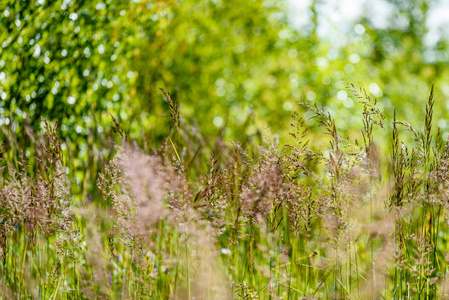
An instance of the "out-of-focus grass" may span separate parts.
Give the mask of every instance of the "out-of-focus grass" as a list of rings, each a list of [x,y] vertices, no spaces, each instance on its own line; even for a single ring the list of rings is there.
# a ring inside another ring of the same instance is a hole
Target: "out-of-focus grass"
[[[72,158],[62,151],[57,128],[47,123],[45,135],[29,134],[35,138],[34,159],[27,160],[13,144],[7,144],[2,153],[2,187],[0,195],[0,254],[0,290],[2,298],[81,299],[87,298],[210,299],[267,299],[340,298],[357,299],[446,297],[447,222],[448,146],[433,129],[433,86],[424,115],[424,130],[416,131],[408,123],[394,119],[394,124],[387,124],[375,100],[351,85],[349,89],[361,103],[363,124],[360,132],[343,139],[335,124],[338,116],[328,114],[320,105],[303,104],[317,122],[326,138],[319,151],[309,145],[310,136],[301,114],[293,113],[291,133],[293,143],[281,147],[269,132],[260,133],[260,139],[230,145],[218,139],[213,149],[206,147],[180,118],[177,106],[167,92],[175,125],[165,143],[155,150],[142,149],[129,138],[119,122],[113,118],[117,134],[114,159],[109,159],[96,180],[97,192],[74,201],[75,192],[69,190],[71,175],[63,173]],[[377,139],[390,144],[391,153],[377,146]],[[407,133],[412,142],[402,143],[400,138]],[[382,135],[384,127],[391,127],[392,134]]]

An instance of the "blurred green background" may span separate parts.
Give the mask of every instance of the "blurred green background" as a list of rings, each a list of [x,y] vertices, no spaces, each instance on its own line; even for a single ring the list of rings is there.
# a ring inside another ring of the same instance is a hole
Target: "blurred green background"
[[[436,83],[436,109],[434,118],[446,139],[449,126],[446,109],[449,105],[448,40],[444,15],[449,9],[447,1],[410,1],[390,0],[374,1],[271,1],[204,0],[142,1],[79,1],[61,0],[1,1],[0,7],[0,124],[7,146],[16,143],[24,150],[31,145],[28,129],[37,133],[43,125],[41,117],[60,124],[64,146],[70,157],[66,171],[76,173],[72,180],[79,186],[85,185],[111,153],[109,143],[113,126],[108,110],[139,145],[147,149],[157,146],[169,135],[173,127],[168,104],[158,86],[166,89],[179,105],[183,126],[187,126],[192,136],[201,140],[200,145],[212,145],[217,139],[249,141],[268,125],[280,139],[281,145],[287,142],[292,110],[303,111],[298,102],[319,102],[336,118],[338,129],[344,135],[361,129],[361,107],[345,88],[345,81],[363,87],[377,100],[389,123],[395,107],[399,118],[420,127],[431,83]],[[25,153],[29,158],[33,156],[32,148]]]

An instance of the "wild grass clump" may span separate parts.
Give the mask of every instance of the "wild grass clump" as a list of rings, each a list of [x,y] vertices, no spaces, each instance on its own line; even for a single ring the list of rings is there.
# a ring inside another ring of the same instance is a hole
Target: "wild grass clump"
[[[91,201],[74,201],[69,188],[70,176],[64,172],[65,159],[56,127],[46,123],[45,135],[36,135],[36,158],[30,165],[24,154],[17,156],[10,146],[2,148],[0,204],[0,291],[3,298],[62,298],[230,299],[377,299],[381,298],[414,299],[446,298],[447,294],[448,227],[449,143],[432,130],[434,97],[433,85],[427,102],[422,133],[407,122],[397,120],[395,111],[391,125],[387,121],[389,114],[380,110],[365,90],[347,84],[347,89],[359,100],[362,123],[359,135],[344,138],[337,129],[335,117],[317,103],[302,103],[303,110],[311,112],[317,131],[326,135],[328,142],[317,149],[308,142],[318,134],[309,134],[302,112],[292,113],[292,143],[281,147],[269,130],[260,133],[260,141],[227,144],[218,138],[212,146],[180,116],[177,102],[162,88],[169,105],[173,124],[165,143],[152,150],[144,150],[128,137],[117,120],[113,118],[119,141],[112,146],[117,154],[104,167],[98,177]],[[381,145],[390,145],[390,153],[383,153]]]

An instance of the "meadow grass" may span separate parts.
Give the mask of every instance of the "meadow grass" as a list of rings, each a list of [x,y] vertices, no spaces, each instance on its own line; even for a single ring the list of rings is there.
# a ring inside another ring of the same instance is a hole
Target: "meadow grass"
[[[423,131],[418,131],[405,121],[395,119],[388,125],[376,102],[362,89],[347,84],[347,89],[359,100],[362,110],[362,125],[360,135],[343,138],[337,129],[335,118],[318,104],[302,103],[328,140],[317,150],[308,143],[318,135],[309,134],[302,113],[293,112],[291,132],[293,143],[282,147],[270,132],[257,132],[261,140],[227,143],[218,138],[210,148],[200,134],[180,118],[177,104],[166,91],[162,90],[169,104],[173,127],[165,142],[156,149],[148,150],[130,139],[117,120],[112,116],[118,138],[112,146],[116,154],[105,164],[96,181],[97,189],[89,197],[83,194],[80,201],[71,188],[71,178],[64,170],[71,158],[61,147],[57,125],[46,123],[44,134],[28,133],[33,141],[33,156],[28,158],[13,142],[13,134],[4,129],[5,140],[1,151],[0,230],[0,299],[318,299],[424,299],[447,298],[448,218],[449,144],[432,131],[434,97],[433,85],[425,109]],[[389,154],[381,151],[381,145],[389,145]]]

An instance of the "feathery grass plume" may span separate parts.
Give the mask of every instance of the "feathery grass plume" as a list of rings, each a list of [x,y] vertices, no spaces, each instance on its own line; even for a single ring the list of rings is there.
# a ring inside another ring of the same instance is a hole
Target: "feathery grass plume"
[[[106,201],[113,204],[114,209],[119,217],[119,222],[122,229],[125,229],[126,235],[132,240],[137,236],[144,236],[149,226],[159,221],[165,214],[164,196],[166,192],[166,188],[168,179],[163,161],[161,157],[157,155],[147,156],[138,148],[132,145],[129,140],[125,139],[126,135],[117,120],[111,115],[118,133],[122,140],[123,145],[115,145],[119,153],[106,166],[103,173],[99,174],[97,185]]]
[[[250,170],[244,163],[242,156],[244,152],[241,145],[237,142],[234,142],[230,156],[227,163],[228,167],[227,172],[228,178],[226,186],[228,197],[228,201],[230,208],[230,236],[228,240],[231,249],[235,250],[238,245],[238,241],[241,228],[245,220],[243,209],[244,202],[242,195],[243,190],[249,176]]]
[[[434,103],[434,86],[432,83],[430,94],[428,100],[426,104],[426,112],[424,124],[424,131],[419,133],[406,121],[395,121],[396,123],[407,127],[408,130],[413,133],[413,138],[418,146],[418,154],[419,164],[425,168],[427,173],[431,165],[431,147],[432,137],[431,133],[432,127],[433,109]]]
[[[46,272],[48,266],[58,255],[54,249],[56,245],[54,239],[63,235],[72,233],[72,226],[75,222],[71,208],[72,197],[69,191],[67,178],[63,168],[62,153],[57,124],[53,125],[43,119],[44,129],[44,134],[36,136],[36,157],[32,167],[23,152],[17,157],[13,156],[5,171],[4,181],[0,193],[0,250],[3,263],[0,268],[2,283],[17,291],[16,297],[38,297],[38,290],[42,292],[40,296],[44,297],[60,288],[47,283],[33,268],[39,268],[41,272]],[[39,260],[35,260],[35,255],[39,253]],[[44,252],[42,247],[46,247]]]
[[[164,202],[164,197],[168,183],[168,178],[161,158],[157,156],[146,156],[137,149],[134,149],[130,146],[126,145],[119,148],[119,153],[116,157],[105,170],[105,174],[102,174],[99,179],[98,185],[107,201],[111,201],[117,214],[120,227],[125,235],[132,241],[137,237],[144,237],[149,227],[157,222],[167,214],[166,208]]]
[[[23,226],[33,238],[38,231],[47,235],[51,235],[58,231],[64,231],[71,227],[72,219],[70,209],[71,197],[68,190],[65,174],[62,170],[62,160],[61,143],[57,131],[57,125],[52,126],[45,120],[46,127],[45,136],[41,137],[41,141],[42,156],[36,159],[39,165],[39,169],[38,178],[34,179],[28,175],[30,165],[22,152],[17,161],[17,168],[13,168],[11,163],[6,171],[5,182],[4,186],[0,191],[0,197],[1,217],[3,225],[1,230],[3,237],[13,230],[16,225]]]
[[[117,225],[121,242],[133,253],[133,263],[136,267],[131,280],[136,285],[128,293],[134,291],[143,297],[155,295],[150,285],[161,280],[157,272],[148,272],[155,266],[163,262],[161,248],[156,247],[165,237],[160,230],[169,230],[166,234],[170,239],[170,243],[179,243],[179,253],[170,258],[176,262],[176,272],[183,273],[187,280],[175,281],[174,294],[180,296],[189,294],[203,299],[205,295],[226,296],[220,274],[214,274],[221,268],[218,263],[218,252],[213,246],[216,242],[211,223],[215,218],[209,219],[201,217],[223,209],[217,206],[225,205],[221,195],[214,190],[220,191],[220,174],[216,160],[211,156],[210,174],[206,178],[206,187],[197,200],[205,201],[207,208],[200,205],[196,207],[182,167],[177,159],[170,159],[165,146],[161,153],[146,156],[141,150],[127,144],[118,147],[118,154],[100,177],[98,184],[105,198],[109,198],[117,215]],[[223,230],[220,225],[219,231]]]
[[[215,150],[213,150],[210,159],[210,163],[208,163],[208,171],[205,176],[204,183],[204,188],[198,193],[193,201],[193,206],[204,219],[207,220],[217,236],[222,235],[226,229],[226,203],[228,199],[227,191],[225,190],[227,182],[226,174],[221,170],[217,159]]]
[[[431,132],[432,126],[433,111],[434,101],[434,85],[432,82],[430,94],[428,100],[426,104],[426,110],[425,123],[423,137],[422,135],[423,141],[423,145],[425,156],[425,161],[427,162],[430,160],[431,148],[430,149],[432,138]]]
[[[127,141],[128,141],[128,137],[126,132],[122,129],[119,123],[116,118],[111,114],[113,113],[108,112],[108,113],[112,119],[114,124],[114,128],[113,129],[116,134],[119,135],[120,138],[122,142],[123,143]]]
[[[425,294],[431,297],[436,296],[435,278],[440,277],[445,272],[446,264],[438,249],[440,246],[438,242],[444,201],[440,201],[443,196],[441,181],[436,176],[439,163],[444,165],[444,152],[438,132],[435,144],[433,146],[431,133],[434,99],[434,89],[432,84],[430,95],[426,105],[426,112],[423,132],[417,133],[411,125],[404,121],[395,121],[395,124],[405,125],[412,134],[416,144],[410,153],[403,142],[403,152],[401,160],[403,171],[406,175],[403,181],[402,205],[409,210],[415,211],[415,215],[409,213],[408,217],[397,224],[397,234],[401,260],[413,261],[415,265],[419,263],[420,274],[418,275],[415,269],[403,267],[396,272],[396,277],[401,293],[405,294],[404,290],[411,291],[415,294],[420,295]],[[407,287],[403,286],[406,279]],[[429,273],[426,267],[433,271]],[[441,179],[445,176],[440,173]],[[423,244],[429,245],[424,248]],[[429,274],[434,272],[435,275]]]
[[[171,97],[169,93],[164,89],[160,87],[159,88],[163,93],[164,94],[169,105],[170,110],[170,114],[174,125],[178,131],[180,127],[180,116],[177,104]]]
[[[150,297],[151,285],[156,279],[150,271],[155,263],[155,257],[150,253],[154,253],[153,239],[156,232],[154,228],[165,215],[166,211],[163,198],[165,194],[164,188],[162,164],[159,157],[147,157],[137,149],[129,145],[119,146],[119,152],[116,157],[106,168],[104,173],[99,177],[98,185],[105,199],[111,202],[115,213],[116,227],[120,241],[125,247],[125,257],[131,257],[131,265],[123,267],[133,269],[128,280],[129,286],[121,296],[137,293],[142,297]],[[115,259],[113,250],[111,260]],[[114,281],[111,274],[110,282]]]
[[[340,138],[337,132],[336,127],[335,121],[330,114],[325,112],[323,106],[319,106],[315,102],[313,106],[308,103],[304,102],[299,104],[308,109],[306,110],[315,114],[310,117],[310,119],[318,119],[319,125],[325,127],[325,134],[331,135],[331,140],[330,142],[331,148],[337,155],[339,152],[339,144]]]
[[[185,254],[179,253],[180,257],[176,258],[179,271],[184,270],[190,283],[186,285],[180,283],[176,293],[180,292],[179,296],[188,294],[197,295],[202,298],[206,291],[218,295],[225,295],[222,289],[223,285],[216,282],[222,276],[214,273],[221,269],[216,263],[216,255],[210,246],[214,244],[212,229],[208,222],[202,225],[200,215],[195,216],[195,211],[190,209],[188,213],[182,216],[182,223],[176,224],[175,220],[180,218],[179,211],[175,212],[175,216],[171,217],[171,210],[176,209],[166,205],[171,200],[165,201],[165,197],[176,198],[183,193],[182,189],[178,190],[175,182],[170,179],[164,171],[161,158],[155,157],[148,157],[134,150],[128,150],[119,156],[117,164],[121,171],[123,189],[117,198],[116,210],[119,216],[118,220],[123,242],[132,241],[129,245],[133,250],[136,256],[145,256],[158,250],[153,244],[153,237],[157,237],[159,233],[156,226],[165,222],[173,223],[169,227],[183,236],[182,244],[185,248]],[[151,287],[144,287],[149,279],[152,283],[156,279],[152,275],[146,276],[146,271],[151,264],[152,259],[136,259],[135,264],[141,270],[134,274],[134,280],[139,281],[138,285],[147,290]],[[198,263],[193,265],[193,260]]]
[[[373,126],[375,125],[384,128],[383,121],[385,118],[384,116],[378,107],[376,107],[377,99],[372,100],[370,96],[367,94],[366,90],[361,87],[358,90],[353,84],[345,83],[347,90],[352,93],[355,97],[359,99],[359,103],[363,105],[362,121],[363,125],[362,134],[367,162],[368,166],[372,171],[373,176],[378,178],[380,175],[380,162],[378,159],[378,152],[374,141]]]
[[[289,172],[292,179],[296,179],[302,175],[306,176],[311,175],[310,165],[313,159],[317,157],[315,153],[308,148],[309,140],[305,140],[307,133],[307,129],[304,124],[304,119],[298,115],[298,114],[295,110],[292,114],[292,116],[294,123],[291,123],[291,127],[295,130],[289,134],[294,138],[296,145],[285,145],[286,149],[290,150],[290,154],[285,156],[285,167]]]
[[[284,175],[287,183],[289,183],[291,191],[287,200],[288,208],[288,217],[290,225],[296,236],[300,235],[307,237],[310,235],[312,220],[316,218],[319,210],[320,202],[315,199],[312,195],[312,189],[310,186],[304,187],[303,184],[310,185],[320,180],[313,170],[314,166],[318,163],[319,155],[308,149],[309,140],[305,140],[307,135],[307,129],[304,124],[304,119],[298,115],[297,111],[293,111],[292,116],[294,123],[290,123],[293,130],[290,134],[295,140],[296,145],[284,145],[289,153],[282,157],[282,163],[283,167],[286,171]]]
[[[390,197],[390,207],[400,207],[402,204],[404,196],[404,189],[405,171],[404,171],[406,164],[403,151],[406,149],[404,146],[400,148],[399,143],[399,135],[397,126],[398,122],[396,119],[396,111],[394,111],[393,129],[392,138],[392,169],[395,182],[394,183],[393,191]]]
[[[341,139],[337,131],[335,121],[330,114],[325,112],[323,107],[319,106],[315,103],[313,106],[307,103],[300,103],[306,108],[315,114],[310,118],[313,119],[317,118],[320,125],[326,129],[325,133],[331,136],[329,157],[326,159],[331,179],[331,191],[332,189],[331,198],[334,203],[336,211],[338,212],[338,208],[337,208],[340,195],[340,188],[339,186],[341,174],[343,170],[343,166],[347,164],[346,158],[340,146]]]
[[[286,187],[283,183],[281,162],[277,147],[272,144],[268,144],[266,149],[264,145],[258,147],[258,157],[255,153],[251,154],[248,150],[241,149],[240,153],[243,159],[242,162],[248,167],[248,176],[242,185],[241,192],[241,206],[238,208],[242,218],[241,225],[244,225],[244,229],[248,230],[248,250],[249,261],[248,272],[253,275],[255,271],[255,254],[257,250],[257,242],[255,234],[258,227],[263,228],[266,223],[273,231],[277,228],[283,217],[280,213],[285,199],[284,192]]]
[[[342,217],[342,212],[341,208],[343,208],[341,201],[342,201],[342,176],[344,176],[345,169],[349,164],[348,158],[343,151],[340,145],[341,141],[340,137],[337,132],[335,121],[330,114],[325,112],[322,106],[318,106],[315,102],[313,106],[307,103],[300,103],[315,115],[310,118],[317,118],[320,125],[326,129],[325,133],[331,136],[329,156],[326,159],[326,166],[330,175],[330,194],[325,203],[328,203],[328,207],[335,213],[333,217],[337,218],[334,220],[338,225],[334,228],[344,229],[346,225]]]
[[[258,147],[258,157],[249,158],[249,153],[243,151],[243,155],[248,158],[246,161],[250,170],[250,174],[244,188],[242,196],[243,196],[242,211],[249,218],[250,222],[261,220],[265,221],[271,226],[272,230],[276,230],[283,218],[281,212],[287,198],[289,187],[284,181],[283,176],[284,172],[282,162],[283,153],[278,150],[277,142],[268,131],[264,137],[263,145]]]

